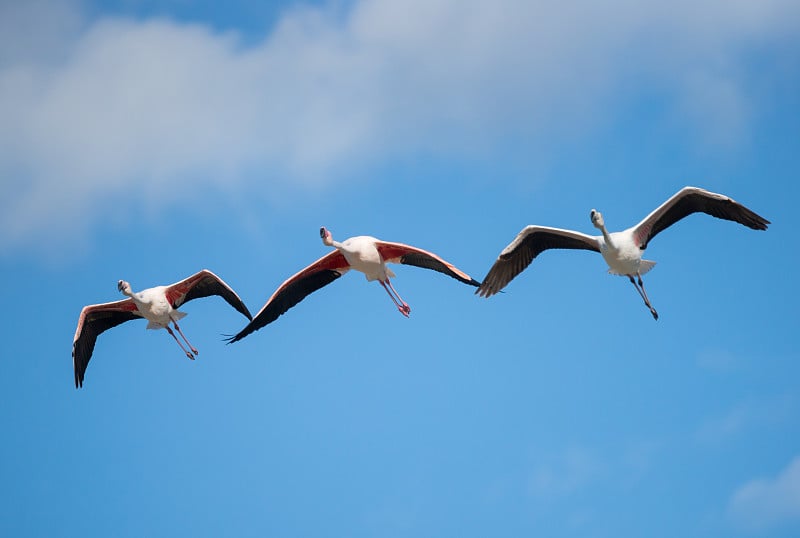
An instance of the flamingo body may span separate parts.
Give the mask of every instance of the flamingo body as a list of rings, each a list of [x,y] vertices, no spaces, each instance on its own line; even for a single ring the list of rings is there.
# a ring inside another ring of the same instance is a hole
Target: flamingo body
[[[644,289],[641,276],[653,268],[656,262],[641,258],[651,239],[666,228],[693,213],[704,213],[722,219],[736,222],[755,230],[766,230],[770,222],[727,196],[688,185],[676,193],[636,225],[623,231],[610,233],[606,228],[602,214],[593,208],[590,213],[591,223],[602,233],[597,237],[570,230],[531,225],[525,227],[509,245],[502,251],[476,292],[479,296],[488,297],[499,292],[522,271],[542,252],[549,249],[578,249],[599,252],[607,263],[611,274],[627,276],[634,285],[655,319],[659,316],[651,304]]]
[[[657,262],[642,259],[643,250],[632,241],[628,240],[630,233],[630,229],[623,232],[616,232],[609,234],[612,240],[608,243],[603,236],[596,237],[600,253],[609,267],[609,273],[616,275],[624,276],[632,274],[646,274]]]
[[[132,291],[129,283],[120,279],[118,289],[129,298],[119,301],[85,306],[81,311],[73,342],[73,363],[76,387],[82,387],[86,369],[93,352],[97,337],[105,331],[130,320],[143,318],[148,320],[147,329],[166,329],[191,360],[199,353],[187,340],[177,323],[188,314],[176,309],[190,300],[213,295],[219,295],[229,304],[249,319],[253,319],[250,312],[238,296],[224,281],[208,270],[203,270],[183,280],[169,286],[159,286],[136,292]],[[188,351],[179,341],[170,327],[171,322],[188,346]]]
[[[132,293],[130,297],[136,307],[136,312],[149,321],[146,328],[154,330],[167,328],[170,322],[176,321],[184,318],[187,314],[178,310],[170,302],[167,298],[169,286],[158,286],[138,292]]]
[[[388,279],[396,276],[393,272],[386,264],[386,262],[382,257],[378,247],[381,242],[376,238],[369,236],[357,236],[344,240],[337,248],[346,261],[347,266],[342,269],[351,268],[363,273],[366,279],[371,282],[376,280],[384,282]]]
[[[386,242],[370,236],[356,236],[341,242],[334,241],[330,232],[323,227],[320,231],[320,235],[325,245],[335,247],[335,249],[288,279],[276,290],[249,324],[238,333],[228,339],[229,343],[236,342],[272,322],[309,295],[334,281],[351,269],[362,272],[368,281],[377,281],[383,286],[400,312],[407,317],[410,313],[410,308],[395,291],[390,279],[396,276],[386,263],[396,263],[415,266],[433,270],[447,275],[463,283],[476,287],[481,284],[462,271],[433,253],[401,243]]]

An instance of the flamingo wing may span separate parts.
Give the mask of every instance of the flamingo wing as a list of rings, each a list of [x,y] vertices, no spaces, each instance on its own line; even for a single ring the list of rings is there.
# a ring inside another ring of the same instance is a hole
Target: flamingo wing
[[[598,238],[575,231],[541,226],[529,225],[519,232],[516,237],[500,254],[476,292],[480,296],[488,298],[501,290],[520,273],[543,251],[551,249],[574,249],[600,252]]]
[[[755,230],[766,230],[770,222],[744,206],[725,195],[711,192],[700,188],[687,186],[679,191],[641,221],[634,229],[634,240],[643,251],[653,237],[676,222],[693,213],[700,212],[722,219],[737,222]]]
[[[74,338],[72,355],[76,388],[82,387],[85,373],[98,337],[102,332],[128,321],[142,317],[132,299],[126,299],[119,301],[108,303],[84,306],[80,314],[78,324]]]
[[[250,320],[252,320],[252,316],[244,303],[231,287],[226,284],[222,279],[207,269],[203,269],[197,273],[181,281],[166,287],[165,293],[168,301],[175,309],[184,303],[196,299],[216,295],[221,297],[231,306]]]
[[[463,283],[478,287],[480,283],[462,271],[438,256],[430,252],[404,244],[380,241],[376,241],[375,245],[383,260],[388,263],[396,263],[415,266],[433,270],[449,276]]]
[[[349,270],[349,265],[345,258],[339,251],[335,250],[326,255],[285,281],[272,295],[266,303],[247,326],[238,333],[227,339],[228,343],[236,342],[274,321],[279,317],[312,293],[331,283]]]

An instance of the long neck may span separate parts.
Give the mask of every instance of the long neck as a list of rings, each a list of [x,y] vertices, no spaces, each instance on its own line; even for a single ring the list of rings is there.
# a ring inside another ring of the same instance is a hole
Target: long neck
[[[336,248],[341,251],[342,245],[342,244],[337,241],[333,240],[332,235],[328,234],[323,240],[323,243],[327,246],[331,246]]]
[[[133,298],[134,294],[130,288],[126,288],[122,290],[121,291],[122,294],[127,296]]]
[[[607,245],[610,249],[616,249],[616,245],[614,244],[612,240],[611,235],[607,230],[604,224],[603,224],[599,226],[604,239]]]

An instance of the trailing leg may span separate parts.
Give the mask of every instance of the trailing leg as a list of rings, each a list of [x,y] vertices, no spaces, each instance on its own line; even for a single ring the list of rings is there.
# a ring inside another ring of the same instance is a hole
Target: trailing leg
[[[188,358],[194,360],[194,355],[184,348],[183,344],[180,341],[169,326],[164,327],[168,332],[175,340],[182,350],[186,355]]]
[[[409,306],[405,303],[393,287],[391,283],[387,277],[386,282],[379,280],[380,283],[387,292],[397,307],[401,314],[407,317],[409,316],[411,310]]]
[[[652,307],[644,289],[643,285],[643,281],[640,274],[637,274],[638,280],[638,285],[636,280],[632,275],[628,275],[630,281],[634,286],[647,307],[656,321],[658,318],[658,314],[656,310]]]
[[[199,354],[197,349],[191,344],[182,332],[178,324],[177,325],[177,321],[173,320],[173,323],[176,329],[179,333],[188,346],[194,354],[194,355],[198,355]]]

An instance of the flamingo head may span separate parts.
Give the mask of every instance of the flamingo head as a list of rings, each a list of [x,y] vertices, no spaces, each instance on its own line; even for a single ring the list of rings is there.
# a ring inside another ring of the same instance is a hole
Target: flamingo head
[[[320,227],[320,237],[321,237],[324,244],[328,246],[332,246],[333,242],[332,236],[331,232],[324,227]]]
[[[128,282],[123,280],[119,280],[117,286],[119,291],[126,295],[130,295],[132,293],[130,284]]]
[[[592,223],[595,228],[600,229],[604,228],[604,220],[602,214],[594,209],[592,209],[590,213],[590,218]]]

